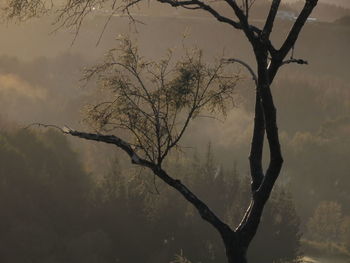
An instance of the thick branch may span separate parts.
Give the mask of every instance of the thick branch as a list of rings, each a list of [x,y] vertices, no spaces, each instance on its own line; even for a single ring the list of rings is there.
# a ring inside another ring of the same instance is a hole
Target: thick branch
[[[231,25],[232,26],[237,29],[242,29],[240,23],[221,15],[214,9],[209,5],[206,4],[201,1],[197,0],[180,1],[172,0],[156,0],[161,3],[165,3],[169,4],[174,7],[180,7],[192,9],[200,9],[204,10],[208,12],[213,16],[220,22],[226,23]]]
[[[251,149],[249,158],[250,164],[250,168],[252,180],[252,193],[258,190],[261,184],[264,177],[263,169],[262,164],[263,149],[265,132],[265,123],[263,110],[261,100],[260,92],[257,88],[256,91],[255,114],[254,122],[253,139],[252,137]]]
[[[182,7],[188,9],[193,9],[197,10],[200,9],[205,11],[209,13],[214,17],[220,22],[226,23],[232,26],[236,29],[239,29],[244,31],[248,34],[253,38],[253,32],[258,34],[262,31],[260,29],[252,25],[248,24],[247,18],[241,9],[234,3],[233,5],[237,8],[237,12],[241,15],[236,17],[239,17],[240,22],[235,21],[229,18],[222,15],[209,5],[201,1],[197,0],[186,0],[182,1],[172,0],[156,0],[161,3],[166,3],[174,7]],[[232,7],[232,0],[225,0],[228,4]]]
[[[137,154],[132,148],[130,144],[118,137],[113,135],[106,135],[90,133],[81,132],[69,129],[65,129],[65,133],[70,135],[88,140],[91,140],[115,145],[126,153],[128,154],[131,159],[132,163],[152,168],[153,164],[150,162],[144,159],[140,158]]]
[[[235,0],[225,0],[230,6],[233,10],[235,14],[239,20],[242,27],[242,29],[250,42],[253,44],[255,43],[256,37],[254,36],[254,32],[256,33],[260,33],[261,31],[262,30],[258,30],[254,27],[248,24],[248,17],[243,11],[237,4]]]
[[[276,116],[276,110],[274,105],[270,87],[266,87],[261,93],[262,99],[262,103],[264,111],[265,121],[267,137],[269,145],[270,153],[270,162],[263,181],[258,191],[262,198],[264,203],[267,200],[272,190],[274,184],[278,176],[282,166],[283,160],[279,140],[277,123]]]
[[[174,179],[167,174],[164,170],[158,167],[154,167],[152,170],[157,176],[170,186],[172,187],[182,194],[184,198],[192,204],[197,210],[203,219],[209,223],[217,229],[224,239],[228,234],[234,235],[234,233],[229,226],[221,221],[208,207],[208,206],[195,195],[179,180]]]
[[[270,10],[264,27],[263,32],[265,38],[268,39],[271,33],[276,16],[278,11],[281,0],[273,0],[271,4]]]
[[[269,197],[275,182],[280,172],[283,161],[280,147],[276,116],[276,111],[271,92],[270,85],[275,75],[270,79],[270,73],[267,68],[267,59],[266,52],[263,52],[257,55],[259,83],[258,83],[256,99],[256,116],[254,126],[254,131],[251,152],[252,154],[250,159],[251,163],[251,171],[253,180],[257,175],[261,180],[259,185],[253,185],[253,198],[244,218],[243,219],[237,230],[239,234],[243,236],[242,239],[247,247],[255,235],[259,225],[261,217],[265,204]],[[270,150],[270,162],[265,176],[261,179],[262,170],[261,163],[264,134],[262,132],[261,121],[258,116],[262,114]],[[260,103],[259,97],[262,99]],[[259,103],[261,108],[259,110]],[[275,73],[277,72],[278,66]]]
[[[264,117],[263,111],[261,103],[261,98],[260,93],[258,89],[258,78],[253,69],[245,62],[241,60],[232,58],[230,59],[224,60],[230,63],[239,63],[247,69],[251,75],[254,81],[256,88],[255,116],[254,121],[254,129],[251,147],[251,150],[249,158],[250,162],[250,166],[252,181],[252,192],[254,192],[259,188],[264,176],[263,172],[262,163],[263,145],[265,132]],[[245,220],[243,218],[242,222]]]
[[[252,222],[247,222],[253,218],[260,220],[260,216],[254,215],[253,216],[252,211],[258,211],[255,207],[256,205],[255,197],[258,190],[261,185],[264,178],[262,163],[263,150],[265,131],[265,125],[264,114],[262,106],[261,98],[259,90],[257,88],[256,92],[255,113],[254,124],[254,128],[250,154],[249,158],[250,164],[250,171],[252,179],[251,189],[253,198],[252,197],[251,202],[246,212],[238,226],[237,225],[236,231],[241,235],[245,235],[242,240],[246,240],[246,245],[248,245],[255,232],[245,233],[249,230],[253,230],[253,228],[248,228],[247,225]],[[258,220],[255,224],[257,229],[259,222]],[[262,212],[263,207],[262,205],[261,212]]]
[[[219,231],[224,239],[227,235],[235,235],[234,231],[232,231],[230,227],[224,223],[210,210],[206,204],[202,201],[193,193],[179,180],[175,179],[170,176],[159,166],[154,163],[148,161],[139,157],[136,152],[132,149],[131,145],[120,138],[116,136],[112,135],[105,135],[89,133],[82,132],[66,129],[63,131],[67,134],[84,139],[102,142],[116,145],[116,146],[124,151],[131,159],[132,163],[146,167],[152,170],[155,175],[156,175],[167,184],[172,187],[180,193],[188,201],[195,207],[203,219],[209,223]]]
[[[301,12],[296,20],[289,34],[284,43],[278,52],[280,57],[283,59],[289,52],[294,45],[302,29],[308,18],[317,4],[318,0],[306,0],[305,4]]]

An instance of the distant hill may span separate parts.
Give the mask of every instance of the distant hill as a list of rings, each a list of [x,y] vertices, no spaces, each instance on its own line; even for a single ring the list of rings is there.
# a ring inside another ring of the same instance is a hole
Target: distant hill
[[[336,20],[335,22],[336,24],[350,26],[350,16],[348,15],[349,16],[345,16],[341,18]]]
[[[348,0],[321,0],[321,2],[334,5],[338,5],[343,7],[350,8],[350,1]]]
[[[317,6],[313,12],[311,16],[316,18],[319,20],[323,21],[332,22],[340,18],[345,16],[350,15],[350,0],[324,0],[319,2]],[[290,7],[296,10],[301,10],[302,6],[304,5],[305,1],[302,1],[298,0],[300,1],[290,1]]]
[[[348,0],[319,0],[320,3],[330,4],[331,5],[335,5],[347,8],[350,8],[350,1]],[[285,2],[294,3],[299,1],[301,0],[288,0]]]
[[[325,0],[320,2],[313,12],[311,16],[315,18],[320,21],[329,22],[333,22],[338,19],[345,16],[350,15],[350,0]],[[270,1],[266,0],[259,0],[261,1],[256,1],[250,13],[250,17],[253,19],[257,19],[261,20],[266,18],[270,7]],[[290,11],[296,14],[301,10],[304,5],[305,1],[303,0],[298,0],[296,1],[291,1],[281,2],[280,10],[286,11]],[[232,15],[232,10],[228,8],[225,2],[220,1],[216,1],[211,5],[218,11],[222,14],[231,17]],[[189,16],[211,16],[207,13],[202,11],[197,12],[193,12],[193,10],[180,9],[176,9],[177,13],[182,15]],[[174,15],[174,11],[170,12],[161,12],[161,14]],[[344,4],[340,3],[344,2]]]

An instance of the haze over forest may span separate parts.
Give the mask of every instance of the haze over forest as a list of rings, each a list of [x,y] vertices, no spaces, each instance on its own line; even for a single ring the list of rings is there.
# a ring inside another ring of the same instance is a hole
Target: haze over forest
[[[97,46],[107,16],[98,11],[87,17],[73,45],[74,32],[65,28],[54,31],[53,18],[49,16],[17,24],[0,24],[0,33],[3,37],[0,43],[0,125],[1,129],[0,166],[9,174],[18,174],[12,182],[10,175],[2,180],[3,198],[13,198],[12,207],[0,201],[1,210],[10,211],[5,219],[0,219],[0,230],[7,232],[0,239],[5,248],[0,250],[0,261],[8,262],[112,262],[114,248],[119,247],[120,263],[132,258],[136,263],[143,258],[150,263],[170,262],[181,249],[193,262],[219,262],[222,257],[216,243],[217,238],[212,232],[203,230],[207,225],[195,224],[197,215],[159,181],[156,182],[166,200],[149,193],[155,191],[153,183],[138,177],[123,154],[109,146],[64,137],[53,132],[38,128],[22,129],[32,123],[44,123],[88,130],[84,118],[84,106],[95,101],[100,94],[93,83],[87,84],[81,80],[84,68],[100,62],[107,50],[117,45],[116,36],[129,33],[143,56],[156,60],[162,58],[168,48],[175,48],[179,54],[183,44],[187,47],[197,46],[203,50],[204,58],[210,61],[219,56],[242,59],[255,66],[250,47],[241,32],[237,32],[200,12],[169,8],[152,2],[135,10],[135,17],[144,23],[131,24],[127,17],[117,16],[112,18]],[[341,234],[329,238],[329,252],[319,238],[312,236],[312,224],[316,209],[324,207],[339,214],[338,222],[347,222],[341,230],[350,235],[350,163],[350,73],[350,0],[323,0],[311,16],[318,20],[307,23],[295,47],[294,56],[308,61],[309,65],[286,65],[272,84],[278,112],[279,129],[285,162],[268,216],[283,201],[284,212],[297,223],[288,225],[287,235],[293,232],[298,238],[292,246],[301,250],[291,252],[289,260],[302,253],[322,258],[334,257],[344,262],[350,262],[350,239],[345,241]],[[185,154],[174,155],[169,165],[174,173],[182,171],[186,180],[194,186],[201,173],[192,177],[185,172],[192,169],[194,155],[198,160],[198,171],[207,171],[208,181],[215,183],[218,171],[228,177],[235,172],[241,188],[236,188],[240,195],[229,197],[238,199],[245,195],[249,169],[248,156],[253,124],[254,86],[250,76],[238,65],[235,69],[242,77],[235,90],[234,104],[228,111],[226,117],[196,119],[182,143]],[[21,216],[32,218],[23,201],[26,196],[36,201],[45,199],[45,194],[36,189],[46,188],[50,199],[67,215],[67,222],[57,222],[58,228],[79,222],[79,214],[72,215],[78,206],[91,216],[79,229],[68,229],[63,238],[52,230],[46,215],[42,207],[52,207],[48,203],[32,210],[38,218],[26,226]],[[56,189],[44,175],[57,170],[58,177],[66,174],[73,184],[63,202],[59,198],[67,187],[63,180],[56,179]],[[197,191],[225,215],[227,207],[221,207],[214,198],[220,191],[210,193],[210,183],[198,187]],[[273,37],[277,44],[291,27],[291,21],[278,19]],[[141,228],[130,234],[125,229],[129,221],[141,225],[146,220],[148,232],[159,228],[151,242]],[[266,1],[257,0],[251,16],[254,23],[259,24],[267,11]],[[112,173],[117,173],[123,188],[118,195],[106,197]],[[120,219],[117,210],[127,198],[135,210]],[[282,9],[298,13],[302,4],[297,1],[283,1]],[[17,248],[14,239],[20,237],[22,244],[30,244],[39,232],[38,244]],[[65,244],[67,239],[70,247],[59,247],[62,258],[50,255],[57,244]],[[191,247],[193,242],[211,236],[216,242]],[[135,250],[149,243],[139,256],[136,251],[128,251],[128,246],[138,239]],[[20,256],[12,257],[10,252],[17,250],[39,261],[32,261]],[[10,158],[19,158],[24,168],[19,170]],[[264,243],[264,229],[258,233],[257,242]],[[45,247],[45,241],[56,238],[60,241]],[[10,191],[11,182],[20,188],[15,194]],[[35,249],[44,246],[47,254],[43,255]],[[45,170],[41,178],[36,178],[36,170]],[[198,252],[203,246],[209,251],[203,256]],[[119,228],[113,230],[113,220],[119,220]],[[266,218],[266,228],[274,229],[278,223],[270,225]],[[193,240],[186,237],[187,233],[198,234]],[[93,191],[93,201],[83,199]],[[177,225],[171,218],[189,223]],[[142,194],[132,192],[134,188],[142,188]],[[259,259],[251,255],[252,263],[259,263]],[[131,179],[121,179],[123,174],[130,175]],[[173,211],[169,200],[176,200]],[[96,227],[101,220],[106,227]],[[14,222],[22,222],[23,228],[18,227]],[[266,263],[279,258],[266,258]],[[45,160],[49,155],[57,161]],[[41,159],[46,161],[45,167],[40,165]],[[155,251],[159,247],[157,253],[151,254],[147,249]],[[34,143],[25,142],[25,138],[30,138]],[[112,164],[117,158],[119,167]],[[16,142],[16,135],[24,143]],[[67,202],[73,205],[63,209]],[[89,185],[99,185],[97,190]],[[29,179],[24,175],[30,170]],[[58,191],[57,196],[48,193]],[[151,225],[158,219],[159,225]],[[182,234],[176,237],[176,229]],[[85,251],[92,248],[91,255]],[[39,220],[44,226],[36,225]]]

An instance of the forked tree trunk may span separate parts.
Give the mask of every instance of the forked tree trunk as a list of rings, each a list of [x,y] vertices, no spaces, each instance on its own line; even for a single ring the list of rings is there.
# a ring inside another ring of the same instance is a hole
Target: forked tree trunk
[[[247,251],[252,240],[256,233],[259,226],[264,207],[269,197],[276,180],[279,175],[283,161],[280,149],[276,116],[276,112],[270,88],[272,82],[278,69],[269,71],[267,60],[267,50],[262,46],[258,46],[256,53],[258,74],[257,81],[256,104],[254,126],[254,131],[250,158],[252,183],[252,198],[251,203],[241,223],[234,234],[226,236],[225,234],[222,234],[226,250],[227,259],[228,263],[247,263]],[[267,135],[267,139],[270,151],[270,162],[265,175],[262,167],[262,159],[264,136],[265,130]]]

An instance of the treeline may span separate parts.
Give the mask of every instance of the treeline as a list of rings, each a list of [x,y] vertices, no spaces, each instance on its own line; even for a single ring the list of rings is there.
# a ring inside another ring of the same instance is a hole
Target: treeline
[[[174,191],[166,187],[145,171],[132,168],[122,168],[117,159],[112,160],[112,169],[103,177],[85,173],[78,156],[71,148],[65,137],[53,131],[34,133],[28,130],[0,133],[0,207],[1,211],[0,224],[0,262],[7,263],[43,262],[47,263],[70,262],[98,263],[111,262],[138,262],[161,263],[170,262],[176,254],[182,253],[193,262],[222,262],[225,257],[219,236],[198,217],[197,212]],[[241,175],[235,167],[226,171],[218,165],[209,146],[205,156],[186,159],[180,156],[174,157],[167,165],[170,173],[184,181],[222,217],[232,224],[237,224],[248,204],[250,184],[248,177]],[[274,262],[278,260],[289,261],[298,257],[300,241],[299,222],[291,197],[284,189],[280,188],[275,191],[263,217],[262,225],[250,252],[250,262]]]
[[[350,97],[348,86],[345,82],[333,77],[325,76],[319,78],[300,73],[297,78],[295,73],[290,76],[286,75],[276,82],[275,90],[276,100],[280,110],[280,127],[283,127],[284,133],[282,137],[282,143],[284,147],[284,156],[288,163],[285,169],[293,193],[297,193],[295,197],[300,213],[305,223],[319,203],[325,200],[333,200],[343,207],[344,213],[349,214],[350,195],[348,191],[350,186],[349,171],[347,160],[350,153],[348,146],[350,142],[348,134],[350,126],[350,106],[348,102]]]
[[[350,215],[343,210],[342,205],[334,201],[322,201],[315,209],[307,224],[307,229],[305,237],[306,239],[302,242],[304,247],[309,253],[317,255],[332,255],[344,257],[348,259],[350,256]]]

